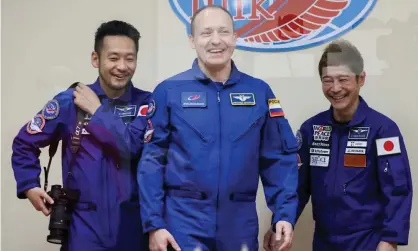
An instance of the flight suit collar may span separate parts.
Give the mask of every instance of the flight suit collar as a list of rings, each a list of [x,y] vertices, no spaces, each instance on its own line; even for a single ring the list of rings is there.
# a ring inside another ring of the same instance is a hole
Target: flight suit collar
[[[207,83],[211,82],[209,78],[210,77],[207,77],[199,67],[197,58],[193,61],[192,68],[192,72],[195,78],[203,83]],[[239,80],[241,76],[241,73],[237,68],[233,60],[231,60],[231,74],[229,78],[225,83],[225,85],[231,85],[237,83],[238,83]]]
[[[97,78],[95,82],[90,86],[93,91],[98,95],[99,99],[107,98],[107,96],[104,91],[101,87],[99,78]],[[133,85],[131,81],[130,81],[127,86],[127,90],[125,91],[123,95],[116,99],[117,100],[123,101],[127,102],[131,100],[132,94]]]
[[[354,115],[352,120],[347,124],[347,127],[350,127],[355,126],[360,124],[365,120],[369,109],[368,110],[369,107],[365,100],[360,96],[359,97],[360,101],[357,109]],[[328,111],[328,119],[330,124],[336,124],[336,122],[333,118],[333,109],[331,105],[330,108]]]

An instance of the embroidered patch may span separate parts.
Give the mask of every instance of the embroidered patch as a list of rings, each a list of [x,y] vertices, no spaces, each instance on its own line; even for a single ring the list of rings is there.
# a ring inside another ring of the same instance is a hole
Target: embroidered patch
[[[350,129],[348,137],[350,139],[367,139],[368,137],[369,131],[369,127],[352,127],[354,128],[350,128]]]
[[[36,134],[41,132],[45,125],[45,120],[43,116],[44,115],[38,114],[37,115],[33,117],[31,121],[28,122],[27,127],[27,132],[30,134]]]
[[[296,135],[296,139],[298,146],[298,150],[300,150],[302,146],[303,142],[303,138],[301,133],[300,130],[297,130]]]
[[[118,115],[120,117],[136,116],[137,115],[136,111],[137,107],[136,105],[129,105],[123,106],[117,105],[116,104],[114,113]]]
[[[391,137],[387,138],[376,139],[377,155],[379,156],[402,153],[401,152],[399,140],[399,137]]]
[[[300,155],[299,154],[297,155],[298,159],[298,170],[303,164],[301,161]]]
[[[140,106],[137,116],[145,116],[147,115],[148,105],[144,105]]]
[[[156,110],[156,105],[155,100],[151,100],[153,101],[149,102],[146,116],[147,118],[151,118],[154,114]]]
[[[44,107],[42,110],[43,119],[50,120],[57,118],[59,114],[60,109],[59,102],[56,100],[55,99],[48,101],[48,102]]]
[[[329,156],[319,155],[310,155],[310,165],[313,166],[324,167],[328,167],[329,163]]]
[[[152,123],[150,119],[148,119],[147,122],[146,133],[145,131],[144,138],[144,142],[147,143],[151,141],[153,135],[154,129]]]
[[[230,93],[230,101],[232,105],[245,106],[250,105],[254,105],[256,104],[255,99],[255,97],[253,93]]]
[[[329,141],[329,139],[331,135],[332,128],[331,126],[317,125],[313,125],[313,129],[314,133],[313,132],[314,140],[317,141]]]
[[[182,91],[181,96],[182,107],[199,107],[204,108],[202,107],[207,107],[207,100],[206,93],[204,92],[183,92]]]
[[[284,116],[284,112],[282,108],[279,100],[277,99],[269,99],[268,102],[269,107],[269,111],[270,117],[280,117]]]

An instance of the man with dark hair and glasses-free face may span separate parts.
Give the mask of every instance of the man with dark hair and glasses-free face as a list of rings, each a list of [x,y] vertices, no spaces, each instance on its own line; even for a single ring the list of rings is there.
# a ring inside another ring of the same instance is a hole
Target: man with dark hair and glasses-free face
[[[148,110],[148,125],[146,133],[144,150],[139,164],[138,177],[142,220],[145,232],[149,233],[151,251],[176,250],[217,250],[222,251],[243,250],[258,251],[258,219],[256,209],[256,197],[260,175],[263,184],[268,206],[275,214],[272,224],[277,231],[277,238],[285,241],[279,250],[286,250],[290,247],[297,208],[297,143],[279,101],[275,96],[268,84],[261,80],[239,71],[231,58],[236,45],[236,37],[231,16],[228,11],[218,6],[213,5],[200,9],[192,19],[191,47],[196,50],[197,56],[191,68],[168,79],[159,84],[154,91],[153,98]]]
[[[89,85],[79,83],[58,94],[51,100],[24,126],[20,130],[13,142],[12,165],[17,183],[17,196],[22,199],[28,198],[37,211],[41,211],[47,216],[51,214],[51,207],[46,206],[45,200],[49,203],[58,203],[41,188],[39,178],[41,170],[39,160],[40,148],[62,141],[62,173],[64,188],[80,191],[79,197],[71,215],[69,233],[65,239],[61,250],[70,251],[101,251],[114,250],[133,251],[148,250],[148,238],[143,238],[138,201],[138,190],[136,180],[136,172],[138,159],[142,151],[146,109],[152,93],[135,88],[131,80],[136,70],[138,46],[140,35],[136,28],[125,22],[116,20],[104,23],[98,28],[95,37],[94,51],[91,56],[92,65],[98,69],[99,76],[95,82]],[[78,111],[82,111],[82,116],[78,117]]]
[[[366,75],[362,56],[355,46],[344,40],[337,40],[327,46],[320,60],[318,69],[324,95],[332,103],[330,108],[310,118],[303,123],[297,134],[299,145],[300,164],[298,193],[299,197],[298,218],[311,197],[315,230],[313,242],[313,251],[395,251],[398,245],[408,245],[412,199],[412,185],[410,168],[407,152],[401,132],[396,123],[389,118],[370,107],[359,93],[365,82]],[[267,248],[271,233],[267,233],[264,241]]]

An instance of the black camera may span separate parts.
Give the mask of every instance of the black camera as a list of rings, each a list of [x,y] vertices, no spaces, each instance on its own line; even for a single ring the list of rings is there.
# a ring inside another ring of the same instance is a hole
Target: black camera
[[[62,244],[68,237],[68,231],[69,229],[71,216],[75,206],[79,199],[80,195],[79,190],[75,190],[63,188],[59,185],[53,185],[48,193],[48,195],[55,201],[52,205],[47,203],[47,205],[51,210],[49,228],[50,233],[47,237],[47,242],[55,244]]]

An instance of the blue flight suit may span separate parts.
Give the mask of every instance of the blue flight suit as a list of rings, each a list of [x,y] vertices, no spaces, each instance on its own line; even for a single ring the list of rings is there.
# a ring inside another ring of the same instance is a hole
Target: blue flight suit
[[[195,59],[191,69],[173,76],[159,84],[154,91],[153,100],[148,109],[148,124],[144,139],[145,144],[138,170],[138,182],[140,189],[140,201],[143,226],[145,232],[165,228],[173,235],[182,250],[193,250],[198,246],[203,250],[240,250],[244,246],[253,251],[258,251],[258,219],[256,209],[256,197],[260,175],[262,181],[267,202],[269,209],[277,214],[272,223],[283,220],[294,224],[297,210],[297,183],[298,179],[297,160],[297,144],[296,139],[278,101],[267,83],[239,71],[232,61],[232,72],[225,84],[212,81],[202,73]]]
[[[299,184],[298,193],[299,197],[298,218],[311,197],[313,216],[315,223],[315,230],[313,242],[313,251],[375,251],[379,241],[394,242],[400,245],[407,245],[410,226],[410,218],[412,199],[412,181],[407,153],[401,133],[397,125],[391,119],[369,107],[361,96],[360,103],[352,120],[346,124],[339,124],[332,118],[332,108],[314,116],[303,123],[297,137],[299,144],[299,152],[301,164],[299,171]]]
[[[130,82],[125,93],[117,99],[109,99],[101,88],[98,78],[95,83],[88,86],[98,95],[102,104],[92,116],[86,116],[85,125],[81,133],[81,145],[73,160],[72,175],[67,181],[69,166],[72,156],[72,138],[75,134],[77,115],[73,94],[74,89],[70,88],[58,94],[26,125],[22,127],[13,142],[12,166],[17,184],[17,198],[25,199],[24,191],[31,188],[40,187],[40,176],[41,171],[39,159],[40,149],[58,141],[62,140],[62,175],[64,186],[80,190],[80,197],[71,218],[68,242],[62,246],[62,250],[77,251],[102,251],[106,250],[129,251],[137,251],[148,250],[148,236],[142,237],[142,225],[140,217],[138,191],[136,180],[137,163],[143,147],[143,136],[145,129],[145,118],[147,105],[150,101],[151,93],[136,88]]]

